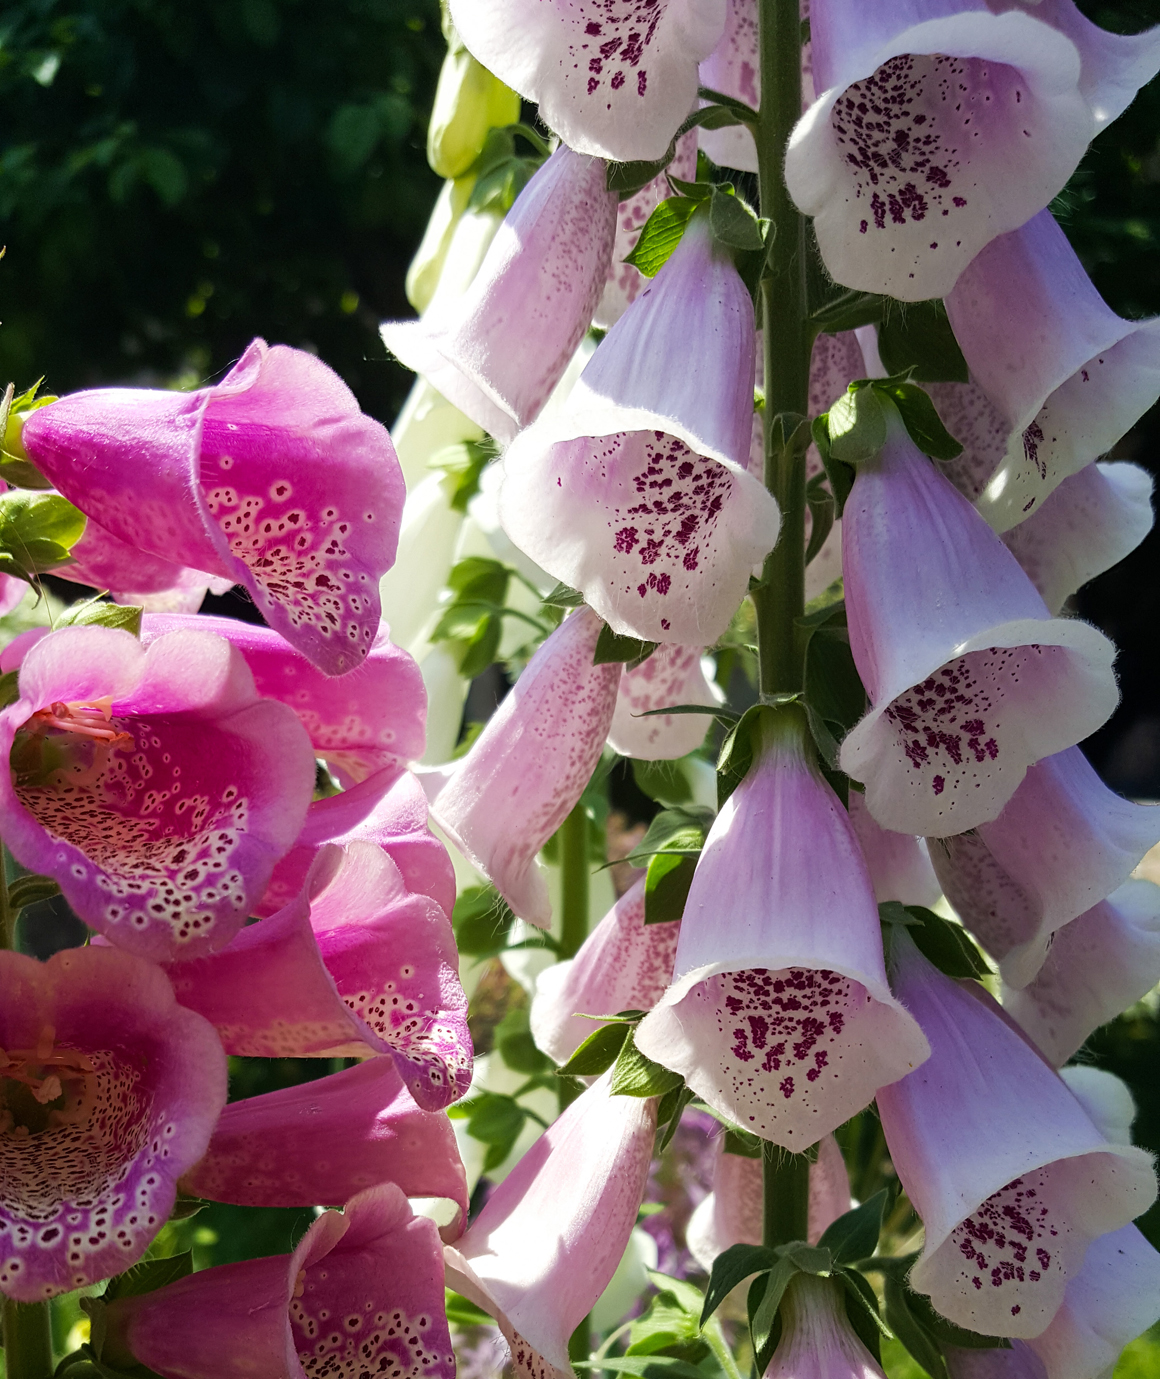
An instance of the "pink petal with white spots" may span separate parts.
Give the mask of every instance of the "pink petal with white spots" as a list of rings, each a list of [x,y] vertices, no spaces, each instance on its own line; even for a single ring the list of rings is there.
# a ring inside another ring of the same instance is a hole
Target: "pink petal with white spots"
[[[801,725],[774,721],[751,770],[717,816],[699,860],[681,923],[672,984],[660,1003],[637,1027],[636,1046],[649,1057],[679,1072],[708,1105],[745,1129],[794,1150],[808,1147],[866,1105],[878,1088],[906,1074],[926,1057],[926,1040],[886,984],[877,909],[866,867],[847,814],[809,759]]]
[[[923,21],[912,23],[913,9],[882,0],[813,0],[810,17],[814,83],[821,94],[794,129],[786,159],[786,183],[798,208],[812,217],[826,268],[842,285],[913,301],[946,295],[972,259],[996,236],[1016,229],[1051,201],[1074,171],[1095,132],[1095,118],[1080,89],[1080,57],[1072,41],[1022,11],[992,15],[981,1],[931,0],[922,6]]]
[[[842,742],[841,768],[866,785],[866,804],[879,825],[894,831],[937,837],[964,832],[997,816],[1033,762],[1063,750],[1094,731],[1111,713],[1119,697],[1111,667],[1115,649],[1096,629],[1076,620],[1054,619],[1010,552],[966,500],[915,447],[896,418],[878,458],[860,467],[843,518],[843,564],[851,651],[873,706]]]
[[[621,755],[646,760],[669,760],[681,758],[701,745],[712,722],[711,714],[695,714],[646,717],[640,716],[660,708],[694,704],[715,706],[718,701],[702,669],[703,648],[667,645],[660,647],[636,669],[623,671],[608,740],[611,747]]]
[[[943,889],[932,867],[925,840],[915,836],[897,833],[881,828],[873,819],[862,796],[857,791],[850,791],[848,811],[873,883],[877,902],[896,901],[905,905],[934,906]]]
[[[729,0],[724,32],[716,47],[700,66],[699,79],[702,86],[739,100],[755,110],[760,108],[760,61],[758,51],[757,0]],[[735,125],[716,130],[698,129],[699,144],[711,160],[720,166],[756,173],[758,169],[756,147],[752,132],[745,125]]]

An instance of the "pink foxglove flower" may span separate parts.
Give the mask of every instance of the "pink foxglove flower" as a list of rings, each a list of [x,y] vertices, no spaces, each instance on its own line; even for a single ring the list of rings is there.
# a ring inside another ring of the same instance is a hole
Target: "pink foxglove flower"
[[[343,1213],[325,1212],[315,1220],[293,1253],[203,1269],[157,1291],[117,1300],[106,1308],[105,1358],[126,1365],[135,1361],[169,1379],[253,1379],[257,1375],[294,1379],[325,1375],[384,1374],[406,1379],[455,1379],[455,1364],[444,1303],[444,1273],[437,1230],[431,1221],[415,1216],[396,1184],[382,1184],[350,1199]]]
[[[1004,457],[978,500],[979,510],[998,531],[1017,525],[1064,480],[1104,452],[1160,397],[1160,318],[1134,322],[1120,318],[1103,301],[1049,211],[1042,211],[1021,228],[992,241],[966,269],[946,303],[950,321],[973,376],[1005,420],[1009,432]]]
[[[610,1074],[606,1074],[566,1110],[533,1145],[494,1192],[462,1238],[445,1250],[448,1284],[494,1316],[511,1346],[514,1371],[522,1379],[553,1379],[555,1372],[569,1374],[568,1339],[605,1289],[622,1258],[644,1194],[656,1128],[656,1099],[609,1095]]]
[[[619,663],[592,664],[601,622],[589,609],[578,609],[544,642],[434,801],[432,816],[468,860],[498,889],[518,917],[541,927],[549,925],[551,910],[546,883],[535,856],[577,802],[599,758],[612,719],[622,667]]]
[[[368,656],[379,626],[378,580],[394,560],[405,487],[386,428],[360,412],[355,396],[333,372],[308,353],[255,340],[222,383],[191,393],[108,388],[73,394],[36,411],[27,420],[21,437],[30,457],[68,499],[116,537],[157,557],[238,582],[249,591],[267,622],[329,675],[344,674]]]
[[[970,1349],[947,1344],[942,1347],[947,1372],[949,1379],[1051,1379],[1042,1361],[1026,1341],[1014,1340],[1010,1349]],[[1084,1379],[1097,1379],[1094,1374]]]
[[[714,51],[700,64],[699,79],[702,86],[740,100],[756,111],[760,106],[760,60],[758,50],[758,25],[756,0],[728,0],[725,29]],[[715,130],[699,129],[698,137],[700,145],[711,160],[721,166],[756,173],[758,169],[756,147],[749,127],[739,124]]]
[[[895,1169],[925,1228],[924,1249],[910,1276],[911,1287],[929,1295],[936,1309],[954,1322],[984,1334],[1026,1338],[1039,1335],[1055,1315],[1091,1241],[1128,1223],[1150,1205],[1157,1192],[1151,1160],[1141,1149],[1107,1143],[1068,1088],[1013,1028],[979,985],[945,978],[921,955],[908,935],[897,930],[892,937],[892,974],[895,990],[923,1027],[932,1048],[931,1058],[916,1072],[879,1092],[878,1107]]]
[[[473,1059],[453,934],[447,915],[427,896],[410,893],[390,856],[369,842],[352,842],[343,849],[330,845],[321,850],[300,896],[274,915],[244,929],[227,948],[206,958],[173,966],[169,972],[182,1003],[204,1014],[216,1027],[228,1053],[262,1057],[322,1057],[391,1054],[410,1093],[424,1110],[439,1110],[468,1091]]]
[[[893,900],[903,904],[929,907],[935,904],[943,891],[932,867],[925,840],[914,836],[895,833],[880,827],[871,816],[863,798],[857,791],[849,793],[849,815],[873,883],[876,900],[880,903]]]
[[[602,342],[560,410],[520,435],[505,455],[499,517],[514,542],[552,576],[584,592],[587,601],[618,633],[689,646],[711,644],[723,632],[747,589],[750,573],[774,545],[780,521],[776,502],[747,471],[752,429],[755,336],[751,298],[726,251],[714,245],[706,216],[694,216],[674,254]]]
[[[1145,995],[1160,979],[1160,889],[1149,881],[1130,881],[1056,933],[1044,963],[1032,982],[1019,990],[1003,988],[1003,1006],[1055,1066],[1064,1064],[1080,1047],[1091,1033]]]
[[[1000,965],[1005,983],[1017,987],[1027,985],[1042,965],[1052,934],[1116,890],[1160,837],[1160,809],[1126,801],[1104,786],[1078,746],[1034,764],[998,817],[968,833],[930,841],[930,857],[949,902]]]
[[[172,632],[145,648],[127,632],[94,626],[62,628],[39,639],[20,665],[20,698],[0,715],[0,753],[13,767],[0,773],[0,832],[18,860],[31,870],[53,876],[79,917],[123,946],[159,960],[202,953],[228,944],[262,894],[276,861],[289,849],[303,824],[314,783],[314,758],[306,733],[290,708],[259,696],[242,655],[223,638],[201,631]]]
[[[386,345],[408,366],[428,379],[446,398],[504,444],[536,418],[565,371],[589,325],[606,280],[616,230],[617,200],[605,187],[605,164],[562,145],[533,177],[504,220],[467,294],[445,308],[434,304],[420,321],[387,323],[381,331]]]
[[[216,1034],[203,1018],[177,1004],[164,972],[152,964],[115,949],[80,948],[57,952],[46,964],[10,951],[0,953],[0,1137],[4,1149],[0,1208],[0,1293],[24,1302],[39,1301],[119,1273],[140,1259],[173,1210],[178,1178],[202,1156],[226,1097],[226,1060]]]
[[[673,760],[684,756],[701,745],[712,721],[711,715],[692,714],[644,716],[657,709],[682,705],[716,706],[718,701],[702,669],[703,647],[684,647],[670,644],[660,647],[638,667],[624,670],[621,677],[616,707],[609,733],[609,745],[622,755],[645,760]]]
[[[611,1015],[623,1010],[648,1010],[661,998],[671,979],[679,929],[677,921],[645,925],[643,876],[622,896],[589,935],[574,958],[547,968],[538,978],[530,1016],[531,1029],[537,1045],[560,1064],[566,1062],[584,1040],[599,1026],[592,1020],[576,1018],[580,1015]]]
[[[1119,697],[1111,667],[1115,649],[1096,629],[1076,620],[1054,619],[1010,552],[966,500],[917,449],[897,416],[889,417],[887,442],[874,460],[860,466],[843,517],[843,562],[850,647],[872,707],[841,745],[841,768],[866,785],[866,804],[879,825],[894,831],[937,837],[960,833],[997,816],[1033,762],[1067,748],[1093,731],[1111,714]]]
[[[614,11],[599,0],[581,0],[577,5],[559,0],[454,0],[450,15],[467,48],[486,67],[526,99],[539,103],[541,118],[570,146],[583,153],[618,161],[661,159],[683,119],[696,104],[697,64],[712,51],[725,23],[725,0],[662,0],[645,8],[630,5]]]
[[[951,461],[940,461],[940,469],[959,491],[973,503],[979,498],[1004,457],[1010,437],[1010,427],[989,397],[977,383],[942,382],[923,385],[930,395],[942,420],[950,433],[964,448],[962,453]]]
[[[856,1335],[847,1318],[844,1290],[836,1280],[798,1273],[789,1283],[781,1306],[782,1330],[775,1352],[765,1373],[766,1379],[839,1379],[884,1379],[883,1371]]]
[[[220,1116],[204,1156],[180,1181],[185,1194],[248,1206],[306,1206],[343,1203],[357,1193],[384,1181],[397,1184],[408,1197],[449,1198],[457,1204],[462,1222],[467,1220],[467,1183],[448,1116],[421,1109],[404,1086],[391,1058],[377,1058],[322,1078],[231,1103]]]
[[[927,1057],[926,1039],[887,985],[878,917],[871,883],[849,817],[810,759],[802,724],[792,710],[764,721],[752,768],[717,816],[701,853],[681,922],[672,984],[658,1006],[637,1026],[636,1045],[647,1056],[683,1074],[689,1086],[715,1110],[748,1131],[792,1149],[805,1149],[866,1105],[878,1088],[907,1074]]]

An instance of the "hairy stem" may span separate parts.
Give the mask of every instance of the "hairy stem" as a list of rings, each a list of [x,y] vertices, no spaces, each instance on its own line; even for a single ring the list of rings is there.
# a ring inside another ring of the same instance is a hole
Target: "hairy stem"
[[[763,1187],[764,1191],[763,1244],[773,1247],[808,1238],[809,1160],[805,1154],[794,1154],[766,1141],[763,1145]]]
[[[6,1379],[51,1379],[53,1368],[50,1303],[46,1301],[31,1303],[19,1303],[6,1297],[3,1301],[2,1328]]]

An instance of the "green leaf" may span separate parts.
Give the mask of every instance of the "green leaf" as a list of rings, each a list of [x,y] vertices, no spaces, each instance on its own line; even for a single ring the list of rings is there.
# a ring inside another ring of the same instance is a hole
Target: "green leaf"
[[[747,773],[753,759],[753,733],[759,727],[763,716],[778,713],[780,706],[776,704],[758,704],[750,707],[725,737],[717,760],[717,792],[720,809]],[[783,703],[794,701],[798,696],[789,696]]]
[[[951,328],[943,302],[937,299],[905,304],[886,298],[878,333],[879,357],[890,375],[912,370],[917,382],[969,382],[968,366]]]
[[[889,1194],[886,1189],[881,1189],[860,1206],[847,1212],[832,1222],[822,1235],[818,1243],[820,1247],[830,1251],[836,1264],[843,1265],[871,1257],[876,1250]]]
[[[562,583],[558,583],[541,601],[548,606],[565,608],[580,607],[584,605],[584,595],[578,591]]]
[[[494,956],[506,948],[514,914],[491,885],[480,885],[465,889],[456,898],[452,919],[457,945],[460,953],[479,958]]]
[[[762,1157],[763,1151],[763,1141],[758,1137],[736,1127],[726,1128],[722,1152],[745,1158],[758,1159]]]
[[[484,1174],[503,1163],[510,1155],[515,1147],[516,1137],[514,1136],[508,1139],[489,1143],[483,1162],[482,1170]]]
[[[800,1268],[788,1255],[783,1255],[766,1277],[756,1279],[750,1288],[748,1298],[749,1324],[757,1373],[763,1373],[768,1367],[780,1335],[779,1309],[787,1286]]]
[[[145,1260],[111,1279],[100,1299],[107,1302],[123,1298],[141,1296],[176,1282],[194,1272],[192,1252],[188,1251],[173,1256]]]
[[[667,1092],[662,1096],[658,1105],[658,1142],[655,1151],[658,1155],[664,1151],[674,1136],[678,1127],[684,1110],[695,1097],[695,1093],[687,1086],[683,1085]]]
[[[603,1025],[587,1037],[568,1061],[557,1070],[558,1076],[599,1076],[614,1064],[630,1032],[631,1025],[622,1022]]]
[[[835,334],[856,329],[864,325],[875,324],[881,320],[887,299],[877,294],[864,293],[850,288],[828,301],[811,313],[810,320],[819,333]]]
[[[840,741],[866,711],[866,695],[854,662],[845,625],[844,606],[836,603],[824,611],[825,620],[822,626],[807,627],[805,618],[798,620],[798,627],[806,640],[805,657],[804,696],[811,729],[823,759],[831,769],[837,769]]]
[[[696,867],[696,861],[693,857],[659,853],[649,860],[645,884],[645,925],[681,920]]]
[[[947,1379],[947,1372],[938,1343],[910,1309],[908,1298],[909,1291],[902,1282],[891,1274],[887,1274],[884,1279],[885,1319],[897,1338],[920,1366],[934,1379]]]
[[[0,495],[0,562],[5,572],[31,582],[34,575],[44,573],[67,560],[69,551],[84,532],[87,518],[60,494],[17,490]]]
[[[674,159],[679,139],[693,128],[701,127],[717,129],[745,122],[733,107],[749,110],[739,102],[735,102],[730,98],[721,97],[721,102],[706,106],[692,112],[683,122],[674,135],[666,152],[660,159],[608,164],[606,172],[606,189],[618,192],[622,200],[634,194],[660,174]]]
[[[502,635],[502,618],[498,615],[488,615],[479,625],[477,631],[466,640],[459,657],[459,674],[466,679],[473,679],[484,672],[496,660]]]
[[[944,974],[955,979],[980,979],[989,975],[991,969],[965,929],[920,906],[905,906],[905,913],[917,922],[906,927],[915,944],[927,959]]]
[[[485,1092],[471,1100],[467,1126],[468,1133],[474,1138],[484,1143],[496,1145],[513,1141],[523,1128],[526,1117],[524,1109],[509,1095]]]
[[[709,202],[715,193],[715,184],[708,181],[686,181],[675,177],[669,174],[668,181],[673,190],[680,195],[688,197],[699,202]]]
[[[687,804],[692,799],[692,786],[679,761],[667,760],[654,761],[630,758],[632,770],[637,786],[650,798],[665,806],[676,807]]]
[[[946,429],[928,393],[913,383],[897,383],[887,386],[887,382],[875,383],[872,392],[889,397],[897,407],[911,439],[923,453],[937,460],[952,460],[962,453],[963,447]]]
[[[506,597],[511,571],[499,561],[487,557],[470,556],[459,561],[451,570],[447,579],[447,587],[457,594],[473,600],[502,605]]]
[[[825,474],[835,503],[835,516],[840,520],[857,472],[852,466],[836,458],[831,451],[829,429],[829,413],[816,417],[812,425],[812,436],[822,460]]]
[[[642,1379],[707,1379],[704,1372],[686,1361],[674,1357],[664,1356],[627,1356],[621,1357],[606,1357],[596,1361],[573,1361],[573,1367],[577,1369],[597,1369],[629,1374]]]
[[[19,877],[8,886],[8,903],[10,910],[16,911],[34,903],[52,898],[60,893],[59,884],[52,878],[36,875]]]
[[[428,468],[445,473],[449,505],[455,511],[465,514],[471,500],[479,491],[482,472],[499,451],[493,442],[486,438],[484,441],[469,441],[453,444],[438,451],[428,463]]]
[[[71,605],[57,620],[57,627],[97,625],[127,631],[139,639],[143,609],[139,606],[125,605],[104,601],[99,598],[90,598]]]
[[[447,1288],[445,1295],[446,1303],[446,1313],[448,1321],[460,1326],[479,1325],[488,1325],[493,1323],[493,1318],[482,1309],[465,1297]]]
[[[700,1321],[703,1326],[733,1289],[747,1278],[772,1269],[778,1262],[779,1257],[774,1250],[767,1247],[747,1244],[740,1244],[729,1247],[714,1260]]]
[[[630,1029],[624,1041],[613,1069],[610,1090],[612,1095],[624,1095],[638,1097],[661,1096],[683,1084],[682,1076],[649,1059],[637,1049]]]
[[[835,1270],[834,1276],[845,1290],[845,1307],[847,1318],[852,1328],[877,1362],[881,1365],[880,1341],[882,1337],[892,1338],[892,1333],[879,1314],[877,1298],[867,1280],[855,1270],[843,1267]]]
[[[856,466],[874,457],[884,445],[887,434],[887,416],[877,389],[873,387],[851,385],[847,392],[835,401],[827,414],[830,453],[833,458],[844,464]]]
[[[664,1275],[654,1273],[651,1276],[658,1290],[645,1312],[632,1322],[626,1356],[649,1355],[668,1348],[700,1341],[699,1314],[703,1301],[699,1292],[690,1285],[667,1279]],[[672,1285],[679,1285],[682,1294],[691,1293],[696,1300],[691,1310]]]
[[[636,866],[646,865],[649,858],[660,852],[698,855],[714,819],[714,813],[705,806],[677,806],[664,810],[654,817],[644,837],[628,856],[626,860]]]
[[[615,633],[608,624],[604,622],[599,633],[592,664],[597,665],[625,662],[628,669],[634,669],[645,661],[656,649],[657,643],[645,641]]]
[[[833,526],[836,509],[836,502],[831,492],[825,487],[827,475],[823,472],[814,476],[807,484],[806,500],[811,519],[811,529],[805,556],[805,565],[809,565],[820,551]]]
[[[734,194],[732,188],[714,186],[709,209],[710,228],[716,240],[728,248],[743,251],[758,251],[764,247],[765,233],[762,224],[750,206]]]
[[[702,85],[698,90],[699,99],[722,107],[735,116],[738,123],[755,126],[759,118],[758,112],[738,98]]]
[[[551,1060],[536,1046],[529,1027],[529,1013],[526,1005],[510,1008],[496,1027],[494,1033],[495,1046],[506,1065],[514,1071],[532,1075],[547,1073],[552,1069]]]
[[[0,708],[4,708],[17,701],[19,697],[19,688],[18,681],[19,673],[18,669],[7,672],[0,676]]]
[[[169,1221],[180,1221],[189,1220],[211,1205],[209,1200],[196,1197],[179,1195],[175,1198],[175,1203],[169,1217]]]
[[[927,1297],[906,1288],[906,1300],[908,1308],[917,1321],[931,1334],[940,1345],[952,1345],[965,1349],[1011,1349],[1011,1342],[1007,1338],[985,1335],[962,1328],[936,1311]]]
[[[659,203],[645,224],[634,248],[624,262],[636,267],[644,276],[654,277],[677,247],[691,218],[699,203],[688,197],[673,197]]]

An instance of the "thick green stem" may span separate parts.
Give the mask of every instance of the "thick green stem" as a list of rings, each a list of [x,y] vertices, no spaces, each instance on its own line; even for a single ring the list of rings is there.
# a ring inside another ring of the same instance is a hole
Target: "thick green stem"
[[[0,843],[0,950],[10,950],[16,948],[16,927],[19,911],[13,911],[9,904],[7,866],[7,850]]]
[[[559,957],[563,959],[574,957],[587,936],[589,912],[589,822],[582,802],[577,804],[562,824],[558,833],[561,869],[561,924]]]
[[[2,1318],[5,1371],[6,1379],[50,1379],[54,1369],[52,1343],[50,1306],[48,1302],[20,1303],[4,1298]]]
[[[763,1185],[764,1191],[763,1244],[773,1247],[808,1238],[809,1161],[806,1155],[791,1153],[767,1142],[763,1146]]]

